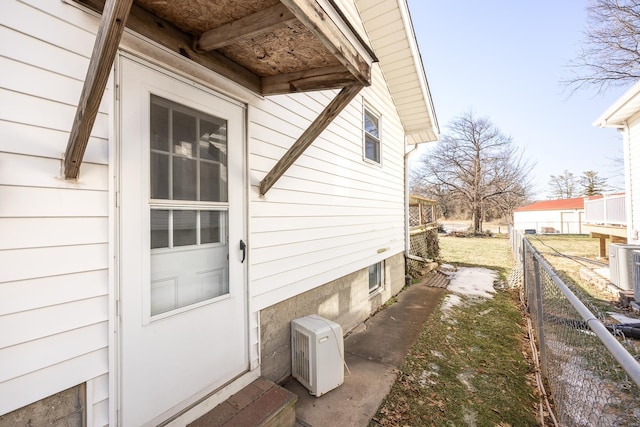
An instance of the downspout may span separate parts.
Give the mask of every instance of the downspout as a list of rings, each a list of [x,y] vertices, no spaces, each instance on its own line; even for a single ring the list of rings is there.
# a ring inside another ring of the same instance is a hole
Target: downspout
[[[623,166],[625,173],[625,209],[627,233],[627,243],[637,242],[638,238],[636,226],[633,215],[633,205],[631,202],[634,190],[632,180],[632,174],[630,164],[631,152],[630,128],[627,121],[625,121],[622,128],[618,129],[623,133]]]
[[[405,191],[405,207],[404,211],[405,229],[405,259],[416,259],[417,257],[412,256],[410,253],[410,239],[409,208],[410,199],[409,182],[409,156],[418,149],[418,143],[413,144],[413,148],[405,153],[404,158]]]

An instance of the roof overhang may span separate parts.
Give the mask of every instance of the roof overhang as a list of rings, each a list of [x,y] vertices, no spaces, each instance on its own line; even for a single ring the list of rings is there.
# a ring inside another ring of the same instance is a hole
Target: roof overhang
[[[330,0],[219,0],[215,1],[187,0],[175,1],[133,0],[126,22],[127,28],[261,95],[266,95],[328,89],[337,89],[358,82],[364,86],[370,85],[370,68],[376,57],[370,47],[354,33]],[[101,14],[106,4],[131,2],[118,0],[74,0]]]
[[[371,84],[371,65],[376,59],[370,47],[363,41],[331,0],[223,0],[211,1],[193,0],[169,1],[145,0],[75,0],[103,15],[64,158],[64,174],[67,179],[77,178],[88,140],[123,32],[126,27],[160,45],[229,79],[262,96],[327,89],[344,89],[302,136],[303,143],[296,144],[297,156],[290,151],[269,174],[271,178],[268,184],[260,185],[263,195],[277,179],[328,124],[362,88]]]
[[[422,62],[406,0],[356,0],[356,5],[363,20],[365,30],[378,58],[381,69],[403,125],[406,144],[414,144],[438,140],[440,132],[432,99]]]
[[[621,128],[624,127],[629,119],[640,112],[640,81],[638,81],[609,107],[593,124],[593,126]]]

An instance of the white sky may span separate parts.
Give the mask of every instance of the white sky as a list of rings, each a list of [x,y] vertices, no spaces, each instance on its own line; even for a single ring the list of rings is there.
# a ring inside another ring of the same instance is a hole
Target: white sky
[[[578,176],[586,170],[595,170],[611,184],[623,186],[623,176],[610,159],[621,155],[621,139],[615,130],[592,127],[592,123],[628,88],[618,88],[599,95],[595,90],[578,92],[570,96],[559,81],[569,76],[566,65],[578,53],[586,21],[586,0],[477,0],[441,1],[407,0],[442,134],[447,131],[447,124],[470,109],[478,116],[487,117],[504,133],[512,136],[516,144],[525,148],[527,156],[537,164],[533,172],[538,198],[547,198],[549,176],[561,174],[566,169]],[[414,154],[411,159],[414,164],[418,156]],[[428,150],[428,143],[420,151]]]

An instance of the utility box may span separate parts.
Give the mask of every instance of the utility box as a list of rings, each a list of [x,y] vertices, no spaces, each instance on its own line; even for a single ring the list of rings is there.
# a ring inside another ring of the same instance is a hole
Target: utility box
[[[620,289],[625,290],[633,290],[633,250],[640,250],[640,245],[618,244],[609,244],[609,265],[611,282]]]

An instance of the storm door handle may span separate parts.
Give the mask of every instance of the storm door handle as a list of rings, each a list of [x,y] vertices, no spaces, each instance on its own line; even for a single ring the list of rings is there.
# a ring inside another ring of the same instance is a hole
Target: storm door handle
[[[245,263],[244,262],[246,258],[246,247],[247,249],[246,243],[242,240],[240,240],[240,250],[242,250],[242,258],[241,263]]]

